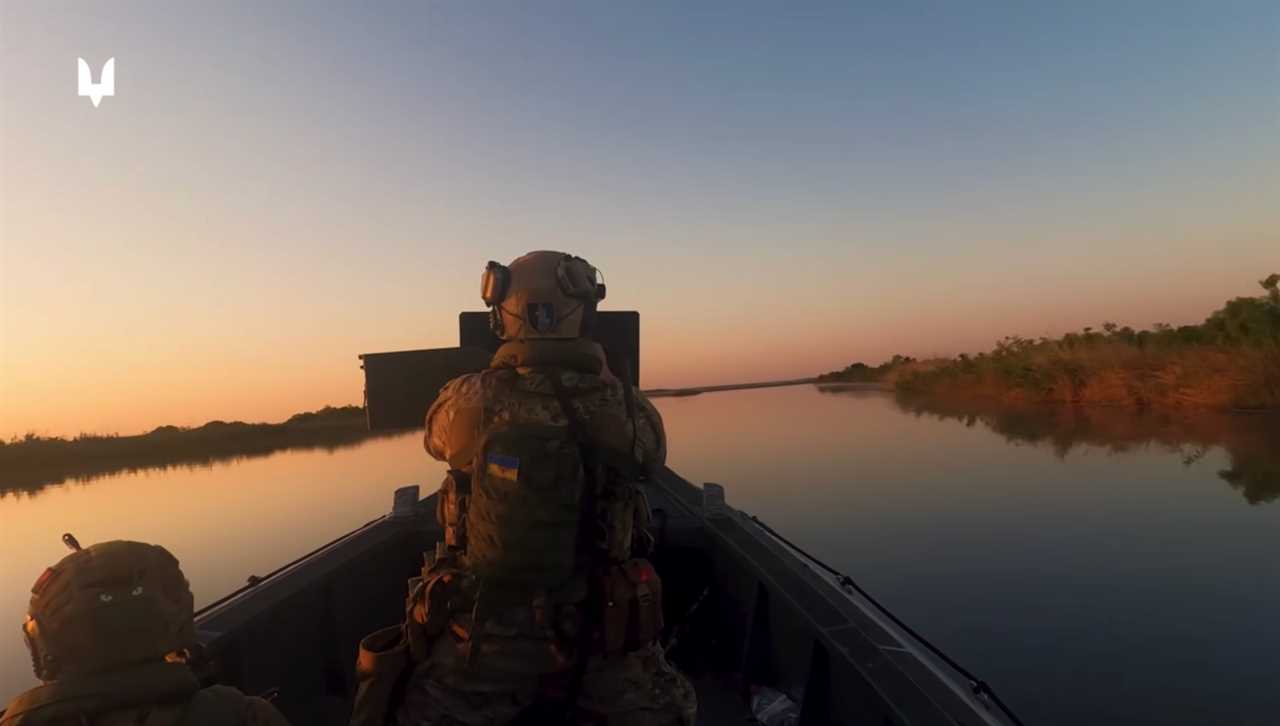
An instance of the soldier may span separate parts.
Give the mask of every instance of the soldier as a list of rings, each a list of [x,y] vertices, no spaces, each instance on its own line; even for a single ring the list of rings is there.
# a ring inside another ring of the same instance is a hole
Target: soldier
[[[108,541],[82,550],[69,534],[63,538],[75,551],[44,572],[35,582],[23,631],[36,676],[45,683],[16,697],[0,717],[0,726],[288,726],[288,722],[270,703],[221,685],[202,689],[184,659],[194,645],[193,596],[176,559],[161,546],[128,541]]]
[[[493,331],[504,341],[487,370],[450,380],[426,415],[425,446],[430,455],[449,464],[437,514],[446,534],[410,601],[408,639],[416,661],[394,720],[402,726],[494,725],[518,722],[672,726],[693,724],[697,702],[690,682],[667,662],[657,637],[662,626],[661,581],[645,557],[652,544],[645,527],[650,513],[639,481],[665,461],[665,437],[659,413],[645,398],[608,370],[601,346],[587,338],[606,289],[595,268],[577,256],[540,250],[523,256],[506,266],[490,261],[482,279],[482,298],[490,308]]]

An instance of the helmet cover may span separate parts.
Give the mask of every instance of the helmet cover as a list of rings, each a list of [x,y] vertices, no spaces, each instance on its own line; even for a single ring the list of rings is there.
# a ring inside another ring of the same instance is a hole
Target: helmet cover
[[[163,658],[166,654],[194,646],[193,595],[176,558],[161,546],[130,541],[107,541],[72,553],[44,572],[35,582],[23,631],[37,677],[47,682],[69,674],[97,673],[117,667]]]
[[[537,251],[521,256],[505,267],[490,263],[481,286],[486,302],[494,305],[494,314],[500,318],[499,335],[503,340],[526,339],[570,339],[582,336],[584,319],[595,310],[596,303],[604,297],[605,287],[600,281],[597,269],[581,258],[560,252]],[[497,280],[498,275],[506,276],[504,280]]]

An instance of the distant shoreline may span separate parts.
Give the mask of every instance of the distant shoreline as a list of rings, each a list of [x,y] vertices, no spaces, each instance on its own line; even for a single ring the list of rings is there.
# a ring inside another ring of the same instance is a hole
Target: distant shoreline
[[[29,435],[0,442],[0,496],[12,493],[30,493],[69,481],[83,481],[120,472],[183,466],[209,466],[218,462],[263,456],[288,449],[335,449],[358,444],[372,438],[401,434],[408,430],[370,431],[363,406],[334,407],[298,414],[281,423],[257,423],[213,421],[198,427],[163,426],[139,435],[82,435],[72,438]],[[652,397],[679,397],[711,392],[799,385],[815,382],[814,378],[795,379],[683,388],[650,389],[644,393]]]
[[[371,438],[399,433],[369,431],[365,411],[361,406],[345,406],[298,414],[281,423],[256,423],[213,421],[195,428],[162,426],[144,434],[127,436],[105,435],[83,435],[71,439],[30,435],[0,444],[0,496],[13,492],[32,492],[70,480],[82,481],[122,471],[179,466],[209,466],[216,462],[267,455],[286,449],[334,449],[357,444]]]
[[[649,389],[641,391],[649,398],[663,397],[683,397],[715,392],[800,385],[818,382],[816,377],[807,378],[745,383],[714,385],[680,388],[667,388]]]
[[[891,392],[895,390],[893,384],[886,382],[849,382],[815,381],[816,387],[821,390],[856,390],[879,391]]]
[[[358,444],[372,438],[402,434],[407,430],[369,431],[365,408],[354,406],[326,407],[318,411],[298,414],[281,423],[257,423],[213,421],[198,427],[161,426],[149,432],[135,435],[82,435],[71,438],[28,435],[0,442],[0,497],[12,493],[30,493],[69,481],[80,482],[121,472],[184,466],[209,466],[219,462],[263,456],[290,449],[335,449]],[[815,378],[668,389],[654,389],[644,392],[652,397],[679,397],[711,392],[808,384]]]

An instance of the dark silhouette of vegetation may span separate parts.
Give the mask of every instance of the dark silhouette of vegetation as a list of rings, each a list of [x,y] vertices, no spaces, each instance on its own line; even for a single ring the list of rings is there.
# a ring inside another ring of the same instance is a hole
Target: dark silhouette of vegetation
[[[216,462],[265,455],[284,449],[307,448],[333,449],[358,443],[376,434],[368,430],[364,409],[359,406],[327,407],[320,410],[298,414],[279,424],[212,421],[198,427],[161,426],[147,433],[133,436],[81,434],[75,438],[43,437],[31,434],[0,443],[0,495],[17,491],[30,492],[68,480],[83,481],[114,472],[177,466],[208,466]]]
[[[819,382],[876,380],[901,391],[940,396],[1025,402],[1119,405],[1140,408],[1280,409],[1280,273],[1261,280],[1264,296],[1234,298],[1199,325],[1172,326],[1158,323],[1149,331],[1108,323],[1055,339],[1012,336],[1000,340],[990,352],[917,362],[901,356],[873,368],[859,363],[819,377]]]
[[[789,386],[817,382],[814,378],[783,380],[747,383],[714,385],[673,389],[646,389],[642,392],[649,398],[666,397],[678,397],[693,396],[707,393],[738,390]]]
[[[1249,504],[1256,505],[1280,499],[1280,446],[1275,445],[1280,427],[1280,412],[1251,413],[1154,411],[1078,406],[1047,406],[989,401],[962,400],[898,391],[894,397],[900,409],[918,416],[927,415],[943,420],[955,420],[971,426],[978,422],[1009,440],[1051,447],[1060,458],[1083,444],[1120,452],[1155,446],[1181,455],[1188,466],[1200,460],[1211,449],[1218,446],[1226,452],[1230,465],[1216,474],[1240,493]]]
[[[815,379],[818,384],[840,383],[875,383],[885,381],[889,373],[906,365],[916,362],[914,358],[898,355],[894,355],[892,359],[878,366],[871,366],[861,362],[854,362],[842,370],[821,374]]]

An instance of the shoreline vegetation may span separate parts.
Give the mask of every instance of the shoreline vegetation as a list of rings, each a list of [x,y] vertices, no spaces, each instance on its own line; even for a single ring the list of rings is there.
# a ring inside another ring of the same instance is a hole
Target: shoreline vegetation
[[[1140,410],[1198,409],[1224,411],[1280,411],[1280,274],[1273,274],[1260,281],[1264,295],[1231,299],[1199,325],[1172,326],[1160,323],[1145,331],[1108,323],[1054,339],[1011,336],[1000,340],[993,350],[979,354],[921,360],[899,355],[876,367],[858,361],[841,370],[817,376],[819,387],[849,384],[877,386],[908,394],[955,401],[1116,406]]]
[[[0,440],[0,496],[12,492],[33,492],[68,480],[84,481],[116,472],[179,466],[209,466],[216,462],[263,456],[285,449],[335,449],[356,444],[373,437],[400,433],[369,431],[363,406],[328,406],[316,411],[297,414],[282,423],[257,423],[213,421],[197,427],[161,426],[147,433],[129,436],[82,434],[74,438],[46,437],[30,434],[7,441]]]

